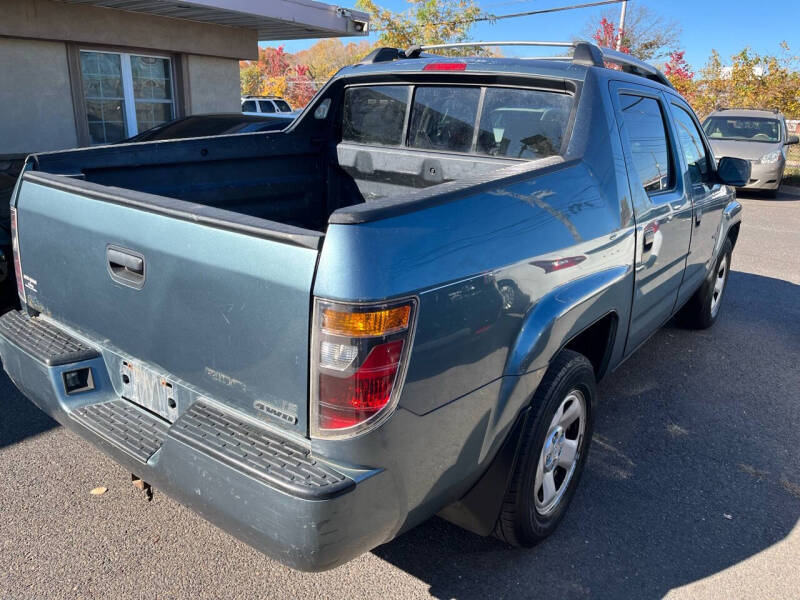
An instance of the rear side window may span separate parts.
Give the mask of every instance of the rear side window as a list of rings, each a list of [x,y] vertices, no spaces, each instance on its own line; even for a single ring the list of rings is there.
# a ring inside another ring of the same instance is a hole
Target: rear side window
[[[245,112],[257,112],[256,102],[252,100],[249,100],[242,103],[242,111]]]
[[[291,112],[292,110],[289,104],[283,100],[275,100],[274,102],[278,108],[279,112]]]
[[[412,148],[459,152],[469,152],[472,146],[474,127],[477,117],[480,89],[473,87],[418,87],[414,95],[409,131],[408,144]]]
[[[493,156],[530,159],[541,158],[558,154],[567,128],[572,98],[564,94],[520,89],[487,88],[481,117],[476,149],[478,153]]]
[[[657,193],[671,188],[673,179],[669,148],[662,110],[659,102],[652,98],[621,93],[620,99],[624,128],[627,135],[634,168],[645,191],[649,194]]]
[[[259,100],[260,111],[263,113],[275,113],[275,108],[271,101],[267,100]]]
[[[403,141],[405,115],[409,94],[409,86],[370,86],[347,88],[345,92],[343,109],[342,140],[367,144],[388,145],[392,146],[401,145]]]

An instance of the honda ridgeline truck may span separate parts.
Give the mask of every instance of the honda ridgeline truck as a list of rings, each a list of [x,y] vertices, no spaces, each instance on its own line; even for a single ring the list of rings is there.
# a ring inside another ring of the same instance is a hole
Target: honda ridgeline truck
[[[437,514],[481,535],[494,534],[512,545],[531,546],[553,532],[574,494],[591,440],[597,379],[618,365],[678,311],[693,327],[710,327],[719,315],[741,218],[733,187],[748,182],[749,163],[724,157],[717,163],[695,114],[656,69],[635,59],[586,43],[566,44],[574,54],[563,59],[451,58],[429,53],[436,48],[379,49],[362,63],[342,70],[323,88],[289,130],[70,150],[29,156],[11,201],[16,272],[22,308],[0,318],[0,356],[10,379],[41,409],[106,452],[130,471],[251,545],[299,570],[323,570],[341,564]]]

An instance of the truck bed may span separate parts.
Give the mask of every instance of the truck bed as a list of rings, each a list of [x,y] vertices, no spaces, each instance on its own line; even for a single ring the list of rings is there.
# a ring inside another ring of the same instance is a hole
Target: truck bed
[[[287,232],[297,235],[326,231],[329,216],[339,208],[402,195],[412,190],[427,188],[446,182],[483,175],[519,161],[383,148],[341,143],[335,146],[315,145],[303,131],[246,134],[161,142],[139,143],[37,155],[32,162],[32,172],[52,175],[50,181],[59,185],[125,202],[200,215],[221,222],[226,220],[258,228]],[[250,217],[257,220],[243,220],[234,215]],[[310,231],[297,233],[292,227]],[[170,200],[182,200],[190,206]]]

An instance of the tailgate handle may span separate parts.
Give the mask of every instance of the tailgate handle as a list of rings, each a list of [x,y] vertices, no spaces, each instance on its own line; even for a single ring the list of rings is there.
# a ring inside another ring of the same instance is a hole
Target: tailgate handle
[[[112,279],[122,284],[139,290],[144,285],[145,277],[145,269],[144,256],[140,254],[130,250],[116,246],[108,245],[106,251],[108,271]]]

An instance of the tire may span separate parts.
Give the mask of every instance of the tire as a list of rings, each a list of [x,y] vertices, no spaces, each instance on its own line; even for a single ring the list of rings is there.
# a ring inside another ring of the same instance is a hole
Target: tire
[[[530,547],[540,542],[554,532],[564,515],[573,496],[585,464],[593,427],[596,392],[594,370],[586,357],[573,351],[561,351],[553,361],[532,399],[532,405],[537,417],[527,424],[522,436],[520,454],[508,489],[505,495],[494,535],[512,546]],[[583,414],[574,421],[569,421],[569,415],[573,410],[573,403]],[[570,442],[574,441],[575,457],[568,469]],[[550,493],[545,497],[544,479],[552,475]],[[558,414],[567,416],[567,420],[559,423]]]
[[[712,326],[718,318],[727,285],[730,270],[733,246],[728,237],[724,243],[715,263],[714,269],[681,310],[680,319],[687,327],[694,329],[706,329]]]

